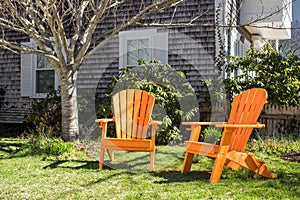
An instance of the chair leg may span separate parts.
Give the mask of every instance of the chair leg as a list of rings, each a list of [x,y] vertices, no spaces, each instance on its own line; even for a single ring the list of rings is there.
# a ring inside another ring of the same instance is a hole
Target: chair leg
[[[256,158],[254,154],[250,153],[246,154],[248,155],[246,159],[245,160],[247,165],[245,167],[254,172],[264,177],[271,178],[275,178],[275,175],[266,167],[265,162]]]
[[[104,156],[105,149],[102,149],[101,147],[100,152],[100,156],[99,165],[99,169],[102,169],[103,168]]]
[[[220,149],[219,153],[215,160],[211,175],[210,180],[210,182],[214,183],[219,182],[226,159],[226,155],[228,151],[228,146],[221,146]]]
[[[110,161],[113,161],[114,157],[114,151],[112,150],[106,149],[110,159]]]
[[[153,171],[154,169],[154,161],[155,155],[155,151],[151,152],[150,153],[150,171]]]
[[[192,153],[186,152],[184,161],[182,169],[182,173],[187,172],[189,172],[191,168],[192,163],[194,156],[194,154]]]

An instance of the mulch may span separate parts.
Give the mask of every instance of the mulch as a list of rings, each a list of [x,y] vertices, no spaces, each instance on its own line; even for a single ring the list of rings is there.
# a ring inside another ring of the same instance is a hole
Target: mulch
[[[290,151],[292,152],[282,154],[280,155],[281,159],[292,162],[296,162],[300,163],[300,152],[296,151]]]

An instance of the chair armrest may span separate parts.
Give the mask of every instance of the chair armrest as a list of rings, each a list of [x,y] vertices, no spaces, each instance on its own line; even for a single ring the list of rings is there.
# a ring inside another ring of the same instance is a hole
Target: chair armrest
[[[198,126],[214,125],[216,126],[217,125],[227,124],[227,122],[182,122],[183,125]]]
[[[162,121],[153,120],[149,123],[152,125],[161,125],[162,123]]]
[[[228,123],[226,122],[182,122],[183,125],[187,125],[192,127],[186,129],[190,131],[191,131],[196,128],[199,127],[200,127],[201,130],[201,126],[215,126],[224,125]]]
[[[183,125],[187,125],[191,127],[186,129],[189,131],[191,131],[190,138],[189,140],[192,141],[198,141],[200,134],[202,126],[207,126],[212,125],[210,126],[223,125],[227,123],[225,122],[182,122]]]
[[[154,143],[152,144],[154,147],[155,143],[155,133],[158,126],[159,125],[160,125],[163,123],[160,121],[150,119],[152,120],[149,122],[151,125],[151,141]]]
[[[103,123],[101,122],[106,123],[113,121],[115,120],[111,118],[103,118],[101,119],[96,119],[95,122]]]
[[[229,124],[226,122],[182,122],[183,125],[188,125],[192,127],[186,129],[190,131],[191,131],[190,140],[191,141],[197,141],[200,135],[201,127],[202,126],[209,126],[209,125],[221,128],[229,128],[233,129],[238,128],[263,128],[266,126],[263,124],[258,123],[256,124]]]
[[[105,138],[107,133],[107,123],[110,122],[114,122],[114,119],[112,118],[105,118],[101,119],[97,119],[94,121],[99,123],[99,126],[102,130],[102,138]]]
[[[264,128],[265,126],[265,124],[262,124],[258,123],[256,124],[220,124],[215,126],[217,127],[236,128]]]

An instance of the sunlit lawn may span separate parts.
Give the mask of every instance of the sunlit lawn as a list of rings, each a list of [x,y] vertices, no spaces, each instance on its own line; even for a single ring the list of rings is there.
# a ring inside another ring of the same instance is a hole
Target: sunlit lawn
[[[225,168],[220,182],[216,184],[209,183],[210,172],[213,164],[211,160],[204,158],[198,158],[199,162],[193,164],[191,173],[181,174],[180,171],[184,154],[184,148],[179,146],[158,147],[156,152],[155,163],[155,172],[148,172],[149,164],[149,153],[119,153],[115,155],[115,161],[111,163],[107,162],[104,170],[98,170],[98,162],[96,157],[78,156],[70,156],[66,158],[51,158],[43,156],[23,156],[22,154],[14,153],[26,147],[27,143],[16,139],[0,139],[0,199],[300,199],[300,164],[293,162],[287,162],[275,156],[269,156],[265,154],[255,154],[260,158],[265,160],[268,166],[278,177],[274,179],[265,179],[245,169],[237,172]]]

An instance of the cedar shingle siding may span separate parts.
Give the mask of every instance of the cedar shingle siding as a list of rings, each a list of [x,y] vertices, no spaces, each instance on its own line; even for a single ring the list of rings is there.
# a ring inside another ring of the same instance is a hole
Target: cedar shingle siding
[[[197,93],[205,89],[201,80],[214,77],[218,72],[215,68],[214,60],[215,44],[215,28],[212,26],[192,26],[188,27],[156,27],[159,32],[168,32],[168,63],[176,69],[184,72]],[[92,88],[97,85],[97,92],[103,95],[111,81],[113,76],[117,76],[119,72],[119,38],[117,34],[102,47],[97,49],[84,63],[79,71],[78,80],[78,90],[86,88]],[[35,100],[24,98],[20,96],[20,73],[21,63],[19,54],[14,54],[6,50],[0,49],[0,75],[0,88],[3,88],[6,92],[4,101],[8,103],[0,110],[0,122],[15,121],[21,122],[24,114],[28,112],[30,107]],[[192,23],[201,25],[206,24],[214,24],[215,16],[215,2],[210,0],[188,0],[180,4],[176,9],[176,14],[173,20],[174,23],[179,23],[188,22],[195,16],[202,15]],[[169,23],[175,8],[169,8],[143,21],[149,23]],[[99,25],[99,29],[107,28],[111,28],[117,20],[123,19],[121,15],[126,15],[129,13],[123,13],[118,16],[112,15]],[[11,33],[11,39],[21,42],[30,40],[15,33]],[[147,29],[144,27],[132,27],[127,30]],[[134,10],[129,12],[134,14]]]
[[[0,49],[0,86],[5,92],[3,102],[0,102],[1,106],[0,113],[0,123],[4,122],[7,123],[22,123],[26,114],[31,106],[32,102],[29,98],[20,98],[20,81],[21,77],[20,72],[21,58],[20,54],[15,54],[7,50]],[[6,34],[10,39],[15,41],[22,42],[30,40],[24,36],[18,33],[11,32]]]

